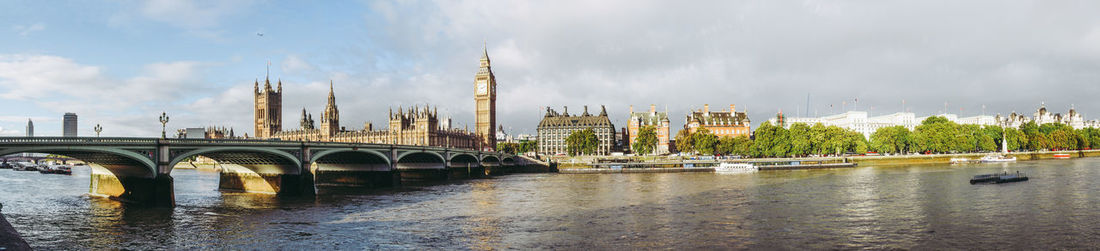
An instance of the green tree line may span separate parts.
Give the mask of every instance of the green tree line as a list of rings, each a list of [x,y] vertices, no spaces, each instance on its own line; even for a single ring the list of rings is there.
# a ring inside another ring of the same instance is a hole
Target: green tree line
[[[755,131],[752,139],[744,136],[738,137],[718,137],[705,128],[700,128],[692,132],[688,130],[681,130],[676,137],[676,148],[681,152],[693,152],[705,155],[719,154],[724,155],[737,155],[749,157],[797,157],[813,155],[837,155],[847,153],[865,153],[868,148],[868,143],[862,134],[836,126],[825,126],[819,123],[812,126],[800,123],[793,124],[788,129],[765,122]]]
[[[951,153],[990,152],[1002,150],[1002,142],[1006,143],[1009,151],[1064,150],[1089,149],[1100,147],[1100,129],[1092,128],[1075,129],[1068,125],[1059,123],[1050,123],[1039,126],[1033,121],[1024,124],[1017,128],[1003,128],[998,126],[962,125],[937,116],[926,119],[912,131],[900,126],[881,128],[871,135],[871,149],[883,153]]]
[[[497,151],[506,153],[511,154],[520,154],[524,153],[537,151],[537,141],[526,140],[518,143],[514,143],[504,142],[497,144]]]

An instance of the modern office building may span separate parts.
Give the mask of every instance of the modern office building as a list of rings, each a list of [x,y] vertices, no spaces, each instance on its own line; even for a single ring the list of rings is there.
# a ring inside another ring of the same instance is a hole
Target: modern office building
[[[812,126],[818,123],[827,126],[836,126],[858,132],[862,134],[869,139],[870,135],[880,128],[896,126],[904,126],[912,131],[923,120],[915,118],[915,113],[901,112],[873,117],[869,117],[867,111],[849,111],[841,114],[819,117],[784,117],[783,124],[776,118],[769,119],[769,123],[782,126],[789,129],[791,125],[800,123]]]
[[[30,120],[32,119],[28,119],[28,122],[26,128],[26,137],[33,137],[34,135],[34,126],[32,121]]]
[[[78,116],[74,113],[65,113],[63,117],[63,137],[78,137]]]

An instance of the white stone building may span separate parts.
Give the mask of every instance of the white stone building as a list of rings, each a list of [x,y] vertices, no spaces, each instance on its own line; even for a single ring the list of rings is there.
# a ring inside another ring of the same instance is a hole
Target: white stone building
[[[873,117],[869,117],[867,111],[849,111],[841,114],[813,118],[793,117],[788,117],[784,118],[783,126],[789,129],[790,125],[797,123],[803,123],[811,126],[815,124],[820,123],[826,126],[836,126],[858,132],[862,134],[869,139],[870,135],[880,128],[896,126],[903,126],[912,130],[922,121],[916,119],[914,113],[902,112]],[[777,118],[771,118],[768,123],[777,124],[779,122]]]

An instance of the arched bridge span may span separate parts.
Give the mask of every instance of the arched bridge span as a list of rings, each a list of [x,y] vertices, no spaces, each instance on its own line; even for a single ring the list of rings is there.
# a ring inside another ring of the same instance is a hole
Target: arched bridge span
[[[384,186],[395,185],[405,178],[450,178],[457,174],[490,173],[492,169],[500,169],[504,159],[511,157],[502,153],[450,148],[397,145],[266,140],[178,139],[139,138],[19,137],[0,137],[0,156],[28,152],[64,155],[85,161],[93,168],[91,193],[157,206],[174,206],[171,172],[177,164],[196,156],[203,156],[216,160],[222,169],[219,187],[225,189],[273,193],[281,195],[313,195],[317,185]]]

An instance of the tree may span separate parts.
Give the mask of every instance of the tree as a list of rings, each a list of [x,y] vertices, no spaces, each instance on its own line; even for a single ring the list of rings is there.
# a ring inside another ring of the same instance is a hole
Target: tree
[[[574,156],[584,154],[594,154],[598,146],[598,140],[592,128],[587,128],[589,129],[574,131],[566,138],[567,150],[570,156]]]
[[[651,154],[657,146],[658,141],[656,133],[656,130],[654,126],[644,126],[639,129],[638,137],[637,135],[634,142],[631,146],[633,151],[638,154]]]
[[[1077,142],[1076,134],[1070,130],[1062,129],[1057,129],[1050,133],[1049,137],[1051,141],[1051,149],[1063,150],[1076,149],[1077,147]]]
[[[685,129],[680,130],[677,134],[675,138],[676,142],[676,147],[677,151],[683,153],[687,153],[694,152],[694,142],[692,139],[691,131],[685,128]]]
[[[718,143],[716,147],[715,153],[719,154],[728,155],[732,155],[736,148],[736,142],[735,138],[731,137],[720,137]]]
[[[1085,129],[1087,128],[1081,128],[1083,129],[1078,129],[1073,131],[1077,142],[1077,146],[1075,149],[1081,150],[1085,149],[1090,148],[1091,144],[1089,140],[1089,136]]]
[[[1022,124],[1019,129],[1023,134],[1027,140],[1027,143],[1025,149],[1034,151],[1035,150],[1043,149],[1044,141],[1041,139],[1044,135],[1040,132],[1037,124],[1033,121],[1029,121],[1029,122]]]
[[[1084,128],[1082,133],[1085,135],[1086,141],[1088,144],[1085,148],[1096,149],[1100,149],[1100,129],[1094,128]]]
[[[859,154],[863,154],[867,152],[868,148],[868,144],[864,135],[861,133],[849,130],[845,130],[846,132],[844,140],[846,147],[846,151],[855,153]]]
[[[945,123],[950,122],[947,118],[940,116],[932,116],[927,118],[920,124],[925,125],[926,125],[938,123]]]
[[[846,138],[846,133],[848,130],[835,126],[827,126],[825,129],[825,141],[822,143],[825,148],[826,152],[835,155],[839,155],[846,152],[849,147],[848,142]]]
[[[1017,151],[1026,148],[1028,142],[1026,136],[1019,130],[1015,128],[1006,128],[1005,131],[1005,138],[1008,140],[1007,145],[1009,150]]]
[[[768,156],[783,156],[787,155],[790,148],[790,143],[788,139],[788,135],[787,130],[781,127],[773,125],[768,122],[764,122],[758,127],[754,133],[755,137],[752,147],[753,156],[761,157]]]
[[[803,123],[793,123],[788,131],[788,138],[790,147],[789,150],[789,155],[794,156],[805,156],[811,153],[813,145],[811,141],[811,128],[807,125]]]
[[[732,150],[731,154],[735,155],[744,156],[750,156],[752,152],[752,147],[755,142],[746,136],[740,136],[732,139],[734,146],[733,150]]]
[[[531,140],[526,140],[528,141],[523,141],[520,143],[519,152],[524,153],[532,152],[537,151],[537,141]]]
[[[505,142],[503,143],[499,143],[495,146],[497,146],[497,150],[498,152],[502,152],[510,154],[516,154],[518,150],[519,146],[519,144],[515,143],[509,143]]]
[[[718,142],[718,138],[712,133],[708,130],[704,128],[698,128],[691,136],[692,140],[694,144],[693,148],[699,153],[705,155],[711,155],[715,152],[715,148]]]
[[[894,154],[897,153],[904,153],[908,152],[912,142],[911,132],[903,126],[893,126],[880,128],[874,132],[871,136],[870,148],[877,152]]]
[[[827,135],[827,127],[826,127],[820,123],[814,123],[816,124],[810,128],[808,140],[811,142],[811,153],[819,155],[823,155],[829,152],[826,145]]]
[[[916,127],[914,133],[914,140],[917,146],[917,150],[924,152],[946,153],[957,149],[957,145],[959,145],[960,139],[958,139],[959,134],[955,123],[949,121],[945,118],[934,116],[923,121],[922,124]]]

